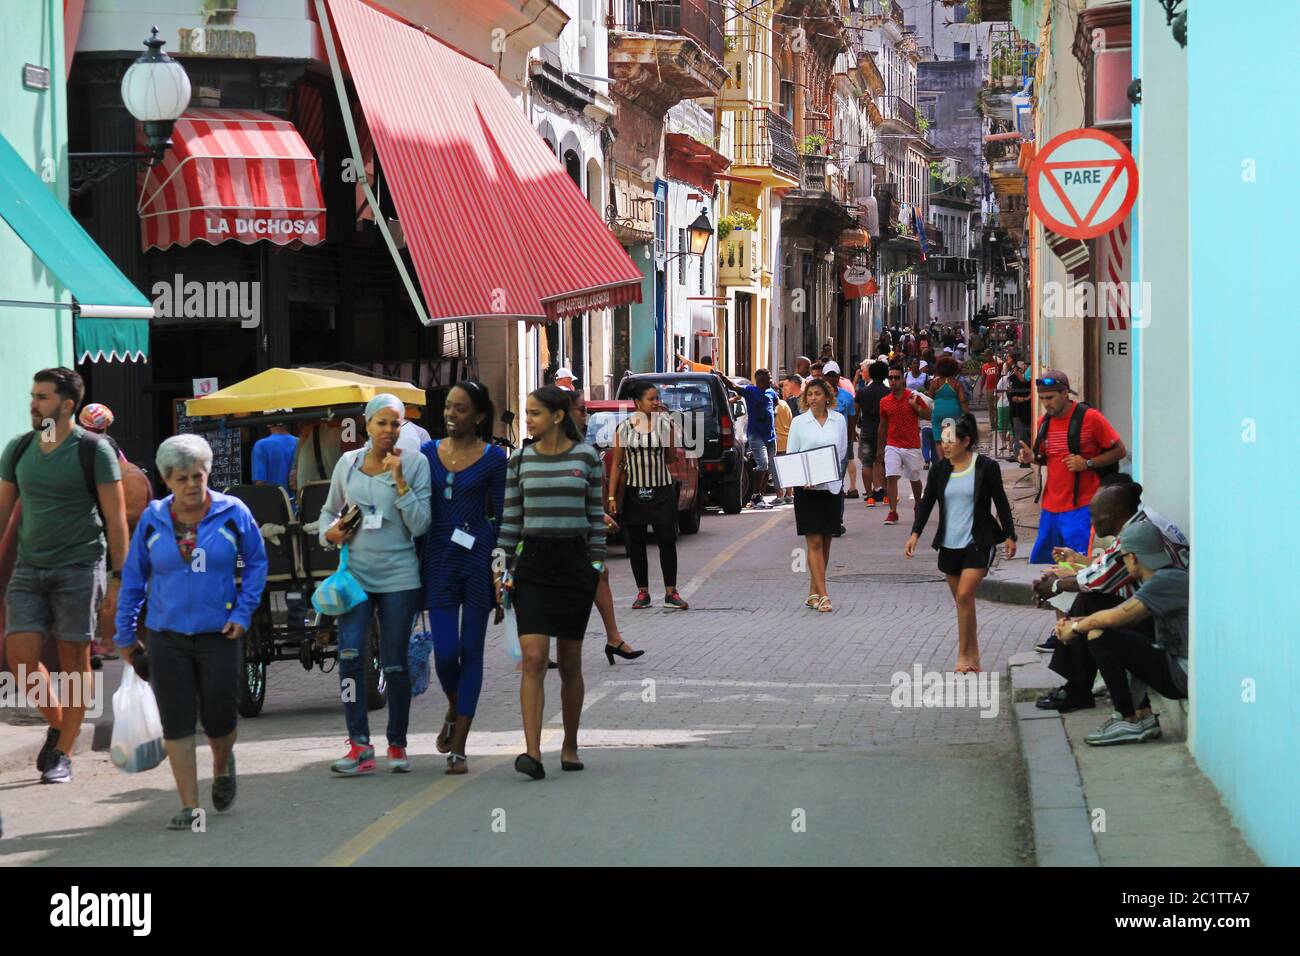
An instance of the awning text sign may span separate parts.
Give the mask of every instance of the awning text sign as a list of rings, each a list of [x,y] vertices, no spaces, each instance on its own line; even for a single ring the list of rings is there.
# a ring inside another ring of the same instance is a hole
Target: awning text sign
[[[1115,137],[1096,129],[1076,129],[1055,137],[1037,154],[1030,168],[1028,190],[1031,207],[1042,223],[1054,233],[1078,240],[1091,239],[1109,232],[1127,217],[1135,202],[1138,188],[1138,174],[1136,164],[1129,150]]]

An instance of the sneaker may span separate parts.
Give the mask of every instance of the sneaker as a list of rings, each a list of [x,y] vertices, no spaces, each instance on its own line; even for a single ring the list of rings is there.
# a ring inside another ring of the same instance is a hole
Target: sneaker
[[[365,744],[358,744],[349,740],[350,749],[347,756],[331,763],[331,770],[336,773],[347,775],[358,775],[373,772],[376,768],[376,763],[373,745]]]
[[[1152,714],[1139,720],[1139,724],[1143,729],[1143,740],[1158,739],[1162,736],[1162,731],[1156,714]]]
[[[643,589],[639,590],[636,598],[631,606],[634,609],[644,609],[651,606],[651,598],[648,590]]]
[[[842,537],[846,532],[846,527],[841,524],[836,532],[833,533],[833,537]]]
[[[885,525],[896,525],[899,521],[899,514],[895,511],[891,510],[888,514],[884,522]]]
[[[786,499],[779,496],[772,499],[768,502],[768,506],[772,508],[780,507],[786,503]]]
[[[875,506],[876,502],[874,496],[869,495],[865,500],[866,506],[870,508]]]
[[[1094,696],[1104,696],[1109,697],[1109,691],[1102,676],[1098,674],[1093,684],[1092,692]]]
[[[675,588],[664,598],[664,607],[669,609],[688,610],[689,606],[686,601],[682,598]]]
[[[859,493],[856,489],[850,491],[845,495],[846,499],[855,499],[859,498]]]
[[[42,774],[40,783],[47,784],[70,783],[72,779],[72,774],[70,758],[60,750],[55,749],[52,753],[46,770]]]
[[[1035,645],[1035,650],[1041,653],[1052,653],[1058,645],[1058,641],[1054,630],[1046,639]]]
[[[752,508],[755,510],[769,510],[772,506],[765,500],[760,497],[752,503]]]
[[[1141,742],[1147,738],[1148,732],[1140,722],[1132,722],[1124,720],[1117,716],[1113,716],[1099,728],[1085,737],[1086,743],[1096,746],[1105,746]]]
[[[389,773],[408,773],[410,770],[410,764],[404,747],[399,747],[390,745],[387,750],[387,765]]]
[[[50,765],[51,757],[56,751],[56,747],[60,733],[60,729],[49,727],[46,739],[36,758],[36,769],[43,774]]]

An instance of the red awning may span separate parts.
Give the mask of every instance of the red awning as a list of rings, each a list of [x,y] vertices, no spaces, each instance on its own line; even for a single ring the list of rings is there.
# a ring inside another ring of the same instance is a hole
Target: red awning
[[[215,244],[229,239],[249,243],[266,240],[278,245],[316,245],[324,239],[326,219],[316,160],[291,122],[254,110],[194,108],[186,111],[174,126],[172,147],[161,164],[143,171],[139,204],[143,249],[187,245],[200,240]]]
[[[428,313],[435,323],[493,316],[542,320],[640,301],[641,273],[567,174],[492,70],[441,43],[438,39],[357,0],[328,0],[329,10],[413,258]]]

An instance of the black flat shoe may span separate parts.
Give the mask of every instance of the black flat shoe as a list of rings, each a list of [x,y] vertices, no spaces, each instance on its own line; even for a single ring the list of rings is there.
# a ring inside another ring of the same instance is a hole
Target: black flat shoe
[[[562,771],[581,771],[585,768],[583,762],[579,761],[568,761],[562,760],[561,765]]]
[[[629,651],[625,650],[626,646],[625,642],[621,641],[617,646],[612,646],[607,643],[604,648],[604,652],[610,666],[614,666],[614,658],[616,655],[621,658],[629,660],[638,658],[644,654],[645,650]]]
[[[558,669],[558,663],[554,661],[548,661],[548,669]]]
[[[229,755],[226,774],[214,779],[212,789],[213,806],[217,811],[222,812],[228,811],[235,801],[237,793],[235,756],[233,752]]]
[[[526,753],[519,755],[516,759],[514,766],[517,771],[526,775],[535,780],[539,780],[545,778],[545,771],[541,762],[536,760]]]

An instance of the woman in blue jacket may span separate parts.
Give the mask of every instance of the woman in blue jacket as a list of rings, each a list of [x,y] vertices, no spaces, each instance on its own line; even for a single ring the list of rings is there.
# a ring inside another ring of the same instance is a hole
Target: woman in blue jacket
[[[485,637],[489,616],[495,604],[491,565],[503,511],[507,454],[490,442],[495,415],[489,392],[482,383],[466,379],[449,390],[444,409],[447,438],[425,443],[422,450],[430,466],[431,526],[423,551],[422,582],[433,633],[435,668],[449,706],[435,746],[447,755],[447,774],[466,774],[466,743],[482,684]]]
[[[116,643],[136,670],[148,673],[159,708],[166,749],[183,807],[167,826],[172,829],[191,829],[199,806],[195,743],[196,720],[201,720],[213,754],[213,806],[219,811],[229,810],[236,797],[236,767],[233,752],[237,721],[236,696],[241,658],[241,641],[261,600],[267,574],[267,560],[260,531],[245,503],[207,488],[213,451],[199,435],[184,434],[165,439],[156,453],[156,467],[172,494],[148,504],[137,525],[122,574],[116,619]],[[147,598],[146,643],[137,638],[140,611]],[[236,586],[237,559],[243,558],[242,579]]]

